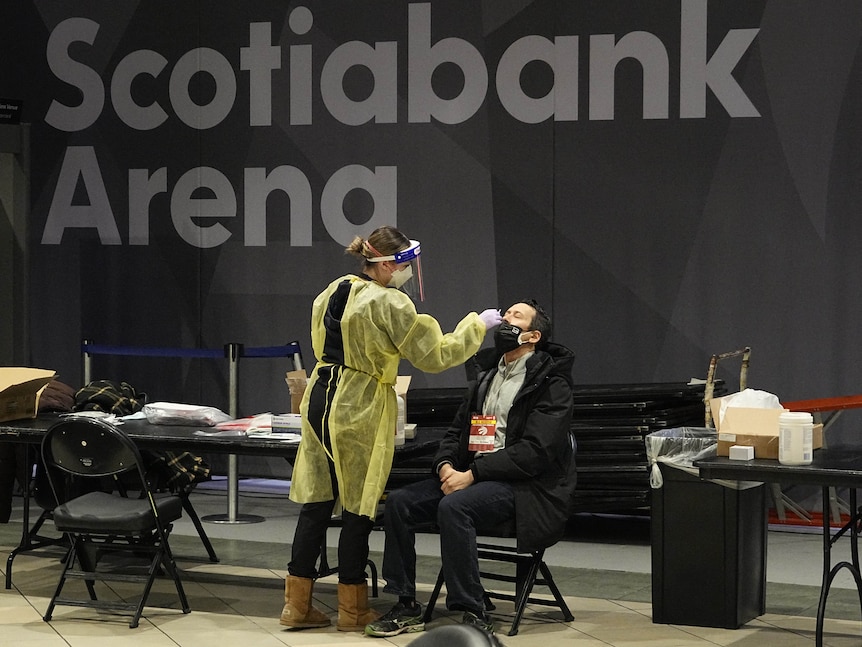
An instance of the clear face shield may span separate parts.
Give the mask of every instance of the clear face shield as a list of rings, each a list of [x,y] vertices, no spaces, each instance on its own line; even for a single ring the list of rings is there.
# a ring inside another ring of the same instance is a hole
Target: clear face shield
[[[408,248],[389,256],[375,257],[367,260],[374,262],[393,261],[399,266],[393,274],[387,286],[402,290],[414,300],[424,301],[424,289],[420,259],[421,247],[419,241],[411,240]]]

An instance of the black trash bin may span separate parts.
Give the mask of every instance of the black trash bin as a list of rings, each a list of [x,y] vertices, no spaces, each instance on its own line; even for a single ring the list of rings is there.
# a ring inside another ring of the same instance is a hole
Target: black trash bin
[[[714,482],[702,479],[681,466],[681,461],[657,462],[663,484],[651,490],[652,602],[653,622],[660,623],[736,629],[765,612],[767,524],[767,490],[764,484]],[[675,440],[667,437],[679,433],[677,450],[695,429],[656,431],[667,436],[661,442],[673,453]],[[715,430],[702,429],[704,434]]]

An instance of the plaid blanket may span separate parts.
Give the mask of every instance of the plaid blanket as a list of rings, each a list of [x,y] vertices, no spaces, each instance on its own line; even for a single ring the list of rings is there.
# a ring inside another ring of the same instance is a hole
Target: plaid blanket
[[[168,490],[175,493],[179,491],[186,490],[200,482],[209,480],[211,472],[210,465],[200,457],[186,451],[180,452],[171,452],[167,451],[158,453],[148,452],[146,457],[147,463],[147,472],[152,488],[157,491]]]
[[[138,393],[132,386],[125,382],[115,382],[108,380],[95,380],[78,390],[74,397],[74,411],[100,411],[121,416],[129,415],[141,410],[146,402],[147,397],[145,393]]]
[[[186,451],[180,452],[156,452],[144,451],[142,455],[147,466],[147,475],[154,490],[175,492],[191,488],[194,484],[210,479],[211,467],[200,457]],[[119,416],[129,415],[141,410],[148,400],[146,394],[139,392],[128,383],[105,380],[95,380],[75,392],[75,402],[74,411],[101,411]]]

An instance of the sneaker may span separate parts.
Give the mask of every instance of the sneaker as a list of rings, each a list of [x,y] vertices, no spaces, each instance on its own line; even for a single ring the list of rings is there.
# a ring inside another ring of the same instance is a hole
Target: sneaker
[[[404,633],[424,632],[425,626],[421,604],[417,604],[415,608],[411,608],[399,602],[388,612],[380,618],[365,626],[365,634],[369,636],[382,637],[389,637]]]
[[[475,626],[484,632],[490,634],[494,634],[494,628],[492,620],[485,614],[477,615],[476,613],[469,611],[465,611],[462,620],[462,624]]]

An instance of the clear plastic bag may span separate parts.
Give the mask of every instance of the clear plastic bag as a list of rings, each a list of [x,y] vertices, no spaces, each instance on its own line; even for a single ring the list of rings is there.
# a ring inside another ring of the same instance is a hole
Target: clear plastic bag
[[[715,456],[717,451],[717,430],[707,427],[681,427],[651,432],[645,438],[646,451],[650,469],[650,484],[653,489],[661,488],[664,482],[658,463],[661,462],[682,470],[694,476],[699,476],[699,469],[693,465],[697,461]],[[760,485],[760,482],[743,481],[711,480],[723,486],[741,490]]]
[[[214,407],[209,406],[164,402],[158,402],[144,405],[143,410],[149,423],[163,425],[206,426],[212,426],[232,419],[229,415]]]
[[[693,467],[694,461],[704,458],[715,456],[717,447],[717,432],[713,428],[681,427],[650,432],[645,438],[646,452],[651,471],[650,482],[652,488],[660,488],[663,484],[663,479],[657,462],[662,462],[684,470],[694,475],[698,475],[699,470]]]

